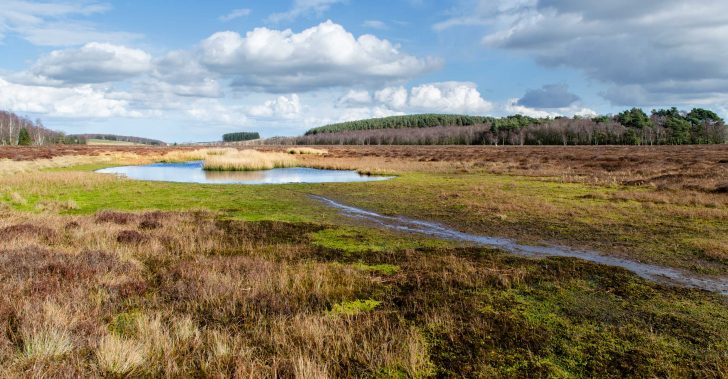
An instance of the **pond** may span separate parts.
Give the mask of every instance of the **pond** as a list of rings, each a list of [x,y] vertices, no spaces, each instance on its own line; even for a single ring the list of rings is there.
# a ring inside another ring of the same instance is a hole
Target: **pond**
[[[390,176],[373,176],[363,175],[351,170],[329,170],[298,167],[290,168],[280,168],[257,171],[207,171],[202,169],[203,161],[195,161],[182,163],[159,163],[147,165],[111,167],[95,171],[99,173],[120,175],[131,179],[153,181],[213,184],[271,184],[304,183],[351,182],[359,182],[380,181],[394,178]]]

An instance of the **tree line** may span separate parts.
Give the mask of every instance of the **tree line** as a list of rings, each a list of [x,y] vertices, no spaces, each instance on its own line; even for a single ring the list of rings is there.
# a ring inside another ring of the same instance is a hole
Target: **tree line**
[[[674,108],[653,110],[649,116],[640,108],[633,108],[617,114],[586,118],[576,116],[572,118],[560,117],[539,119],[521,115],[514,115],[501,118],[449,115],[420,115],[398,116],[334,124],[309,130],[304,136],[274,140],[270,143],[297,144],[371,144],[376,145],[401,144],[530,145],[645,145],[686,144],[708,144],[725,143],[727,135],[725,121],[712,111],[699,108],[686,112]]]
[[[260,136],[258,132],[237,132],[231,133],[223,134],[223,142],[231,142],[246,141],[251,140],[260,139]]]
[[[73,135],[68,135],[67,138],[71,138],[75,139],[79,141],[84,141],[81,143],[86,143],[88,140],[93,139],[109,141],[129,142],[131,143],[148,145],[157,146],[163,146],[167,144],[160,140],[151,139],[147,138],[131,136],[126,136],[111,134],[75,134]]]
[[[62,143],[75,143],[66,137],[63,133],[51,130],[45,127],[40,119],[33,121],[27,117],[23,117],[11,112],[5,111],[0,111],[0,145],[38,145]]]
[[[360,120],[331,124],[311,129],[304,134],[307,135],[313,135],[321,133],[327,133],[357,130],[384,129],[411,128],[420,128],[440,126],[464,126],[480,124],[492,122],[495,118],[489,117],[462,115],[440,114],[418,114],[416,115],[411,115],[393,116]]]

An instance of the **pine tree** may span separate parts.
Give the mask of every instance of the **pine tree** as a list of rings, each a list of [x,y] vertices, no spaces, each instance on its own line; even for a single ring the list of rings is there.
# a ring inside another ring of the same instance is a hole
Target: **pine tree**
[[[18,145],[24,146],[28,146],[32,144],[32,140],[27,128],[23,128],[19,130]]]

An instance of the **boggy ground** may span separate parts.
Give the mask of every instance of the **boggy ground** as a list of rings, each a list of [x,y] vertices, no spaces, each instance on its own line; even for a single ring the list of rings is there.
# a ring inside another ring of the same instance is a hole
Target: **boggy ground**
[[[370,230],[299,222],[225,220],[218,214],[203,211],[134,213],[103,211],[85,217],[3,212],[0,226],[0,363],[6,377],[152,376],[273,377],[525,377],[724,376],[728,370],[728,301],[723,297],[694,290],[662,287],[644,281],[624,271],[568,259],[527,260],[489,249],[457,247]]]
[[[88,155],[61,155],[51,160],[0,162],[0,171],[14,172],[0,177],[0,364],[6,376],[140,376],[427,377],[431,376],[516,377],[728,376],[728,301],[721,295],[651,284],[623,270],[567,259],[526,260],[493,250],[386,232],[358,225],[308,197],[312,192],[375,211],[439,221],[468,232],[509,237],[532,243],[554,243],[597,250],[702,273],[726,275],[728,264],[728,196],[720,190],[726,146],[641,148],[439,147],[327,147],[328,155],[299,157],[309,165],[397,173],[398,179],[373,183],[262,186],[208,185],[130,181],[88,172],[93,168],[119,163],[145,162],[169,149],[143,155],[113,147]],[[624,168],[610,171],[591,162],[611,161],[610,154],[641,157],[644,167],[629,159],[616,159]],[[694,160],[694,167],[670,159],[670,155]]]

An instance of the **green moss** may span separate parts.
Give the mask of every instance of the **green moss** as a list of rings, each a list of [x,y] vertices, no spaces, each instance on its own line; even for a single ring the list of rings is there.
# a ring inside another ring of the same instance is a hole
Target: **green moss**
[[[312,234],[311,237],[314,244],[321,247],[338,250],[349,253],[395,251],[400,250],[422,248],[441,248],[455,245],[454,243],[446,241],[426,238],[418,235],[406,234],[399,234],[378,229],[364,228],[345,227],[343,228],[326,229]]]
[[[358,270],[370,272],[374,272],[387,275],[393,275],[397,273],[400,269],[400,267],[395,265],[389,264],[378,264],[370,265],[360,262],[357,263],[352,266]]]
[[[132,337],[136,335],[137,331],[137,325],[138,321],[142,316],[142,312],[136,310],[120,313],[115,316],[109,325],[108,328],[111,333],[124,337]]]
[[[336,304],[334,304],[330,312],[331,314],[336,315],[346,315],[351,316],[371,311],[381,304],[381,301],[370,299],[363,300],[359,299],[352,301],[346,301]]]

